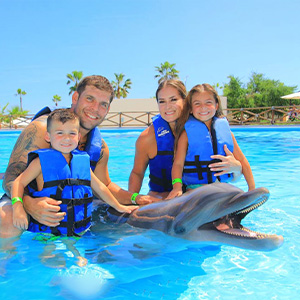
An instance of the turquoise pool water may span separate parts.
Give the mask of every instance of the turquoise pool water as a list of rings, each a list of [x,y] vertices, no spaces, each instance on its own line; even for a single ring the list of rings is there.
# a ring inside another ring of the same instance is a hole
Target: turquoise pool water
[[[244,153],[247,157],[252,167],[257,186],[264,186],[270,190],[271,196],[267,203],[249,215],[243,222],[245,226],[264,232],[284,235],[285,241],[282,247],[272,252],[263,253],[226,246],[204,246],[169,237],[153,230],[142,230],[125,225],[100,224],[94,228],[92,233],[88,234],[77,242],[75,250],[63,240],[58,240],[49,245],[33,240],[34,234],[26,233],[12,244],[4,244],[0,250],[0,299],[52,299],[56,300],[73,299],[210,299],[298,299],[300,292],[299,280],[300,276],[300,203],[299,199],[300,187],[300,127],[284,128],[242,128],[232,129]],[[109,169],[112,180],[122,187],[126,188],[134,157],[134,143],[141,130],[102,130],[103,135],[110,149]],[[4,172],[12,149],[19,132],[8,132],[0,131],[0,172]],[[77,250],[87,261],[87,265],[80,268],[74,254]],[[242,180],[237,185],[246,191],[246,182]],[[143,186],[143,192],[147,193],[146,179]]]

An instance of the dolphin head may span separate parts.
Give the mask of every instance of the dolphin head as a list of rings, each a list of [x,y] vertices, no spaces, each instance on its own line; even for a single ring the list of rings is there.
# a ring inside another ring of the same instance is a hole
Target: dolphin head
[[[225,244],[248,249],[264,251],[269,251],[278,248],[283,242],[282,236],[264,234],[256,232],[242,226],[241,221],[246,215],[267,201],[270,192],[264,188],[258,188],[252,191],[245,193],[240,189],[232,185],[224,183],[216,183],[201,187],[186,193],[183,195],[167,201],[162,201],[141,207],[130,215],[127,222],[133,226],[145,228],[150,228],[162,231],[172,236],[189,240],[217,244]]]

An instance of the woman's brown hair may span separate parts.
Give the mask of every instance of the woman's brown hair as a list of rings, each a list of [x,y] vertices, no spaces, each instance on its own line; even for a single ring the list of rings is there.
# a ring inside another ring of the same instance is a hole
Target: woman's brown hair
[[[183,100],[185,100],[187,96],[187,93],[186,88],[183,82],[177,79],[167,79],[169,80],[165,80],[160,83],[156,91],[156,99],[158,102],[158,94],[164,87],[169,86],[174,87],[179,93]]]

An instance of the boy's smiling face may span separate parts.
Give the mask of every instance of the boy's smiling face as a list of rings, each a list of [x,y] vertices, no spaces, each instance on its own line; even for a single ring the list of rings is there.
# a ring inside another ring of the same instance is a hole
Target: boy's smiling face
[[[72,151],[77,148],[80,137],[79,128],[79,124],[77,120],[72,121],[68,121],[64,123],[57,121],[53,121],[50,128],[50,132],[47,132],[45,137],[46,141],[51,143],[51,147],[56,150],[64,154],[68,154]]]

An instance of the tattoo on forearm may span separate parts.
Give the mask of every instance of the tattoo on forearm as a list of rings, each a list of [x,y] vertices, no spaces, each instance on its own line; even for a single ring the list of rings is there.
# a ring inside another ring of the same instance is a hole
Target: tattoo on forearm
[[[102,139],[101,149],[100,158],[99,156],[99,161],[103,158],[104,154],[104,150],[108,147],[107,146],[104,140]]]
[[[3,182],[3,188],[8,195],[10,195],[11,187],[11,186],[13,182],[26,168],[26,163],[19,161],[18,162],[12,163],[7,167],[7,168]]]

